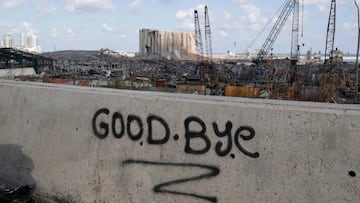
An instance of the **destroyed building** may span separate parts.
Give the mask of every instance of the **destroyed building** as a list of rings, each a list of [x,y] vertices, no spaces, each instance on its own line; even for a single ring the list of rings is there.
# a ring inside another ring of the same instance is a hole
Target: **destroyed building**
[[[155,55],[159,55],[165,57],[185,58],[190,57],[196,53],[196,45],[194,33],[188,32],[164,31],[158,30],[144,29],[139,30],[139,55],[142,56]]]

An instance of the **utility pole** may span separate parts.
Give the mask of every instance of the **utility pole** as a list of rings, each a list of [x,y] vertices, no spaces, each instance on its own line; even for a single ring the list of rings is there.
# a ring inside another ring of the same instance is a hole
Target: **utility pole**
[[[355,90],[355,102],[359,101],[358,100],[358,92],[359,82],[359,78],[358,61],[359,54],[360,40],[360,15],[359,8],[358,4],[356,0],[354,0],[355,5],[357,10],[358,24],[358,32],[357,49],[356,56],[355,69],[356,73]]]

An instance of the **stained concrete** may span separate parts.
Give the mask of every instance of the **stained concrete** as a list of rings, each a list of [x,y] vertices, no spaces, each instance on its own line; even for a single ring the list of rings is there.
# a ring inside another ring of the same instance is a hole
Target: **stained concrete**
[[[196,48],[195,37],[193,33],[189,32],[166,31],[158,30],[145,29],[141,29],[139,32],[139,55],[143,56],[150,55],[157,55],[165,57],[171,57],[180,58],[185,57],[185,58],[189,55],[196,53]]]
[[[335,202],[360,202],[360,107],[356,105],[344,105],[205,96],[104,89],[54,85],[39,83],[17,82],[0,80],[0,146],[17,146],[33,165],[30,171],[31,177],[37,185],[36,194],[54,200],[76,202]],[[2,169],[0,173],[11,173],[11,171]],[[1,153],[0,161],[8,155]]]
[[[2,185],[2,188],[13,188],[18,187],[24,185],[31,185],[35,183],[31,174],[34,167],[32,160],[22,152],[21,146],[17,145],[9,144],[4,145],[0,144],[0,185]]]

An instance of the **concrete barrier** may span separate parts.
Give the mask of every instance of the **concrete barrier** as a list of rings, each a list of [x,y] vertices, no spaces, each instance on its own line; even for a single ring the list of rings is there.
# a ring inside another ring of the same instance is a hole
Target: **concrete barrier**
[[[0,180],[12,184],[36,183],[36,195],[60,202],[360,202],[360,105],[344,105],[265,100],[160,93],[133,91],[124,91],[35,83],[6,81],[0,80]]]

